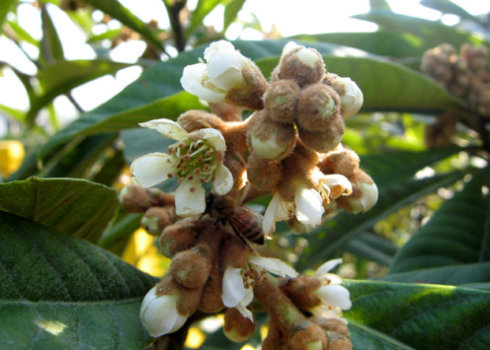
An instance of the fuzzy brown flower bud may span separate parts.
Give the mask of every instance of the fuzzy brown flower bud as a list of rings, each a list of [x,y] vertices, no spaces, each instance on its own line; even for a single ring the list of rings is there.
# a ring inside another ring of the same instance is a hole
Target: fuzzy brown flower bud
[[[256,113],[251,117],[252,119],[249,124],[247,132],[247,141],[249,148],[259,156],[265,159],[275,160],[279,160],[290,154],[294,147],[296,142],[296,134],[293,125],[275,122],[268,118],[265,112],[261,111]]]
[[[289,334],[289,338],[287,342],[287,349],[294,350],[327,350],[328,341],[324,332],[321,327],[312,322],[308,322],[305,328],[300,327],[296,328],[294,334]]]
[[[250,182],[260,190],[267,190],[274,191],[277,185],[281,178],[282,174],[282,167],[280,162],[270,161],[260,157],[253,151],[249,156],[247,160],[247,175]]]
[[[321,83],[309,85],[302,90],[300,96],[298,103],[298,108],[297,121],[300,127],[308,131],[323,132],[328,130],[334,122],[340,115],[340,110],[341,106],[339,96],[335,90],[328,86]]]
[[[283,292],[287,295],[300,310],[306,311],[312,308],[321,304],[321,300],[316,295],[312,294],[313,290],[320,288],[322,282],[318,279],[310,276],[298,276],[300,277],[287,279],[283,281],[280,287]]]
[[[279,122],[289,123],[293,121],[296,113],[296,107],[300,92],[298,85],[289,80],[279,80],[272,84],[266,92],[264,96],[264,103],[267,114],[270,119]]]
[[[329,129],[323,132],[318,132],[306,130],[298,127],[298,131],[299,137],[303,143],[306,147],[318,152],[324,153],[329,151],[335,148],[340,142],[344,134],[345,130],[345,125],[343,119],[339,116],[335,116],[337,117],[333,118]]]
[[[237,106],[255,110],[259,110],[263,108],[263,100],[262,98],[264,93],[268,87],[268,83],[265,79],[260,70],[254,63],[240,70],[241,72],[245,86],[233,88],[227,91],[225,99],[227,102]]]
[[[320,81],[320,80],[325,72],[325,66],[321,54],[316,50],[312,48],[306,48],[303,46],[298,46],[294,44],[285,47],[285,51],[282,56],[276,72],[273,72],[273,76],[279,79],[288,79],[294,81],[301,87]]]
[[[191,132],[197,130],[205,128],[215,128],[219,129],[225,122],[215,115],[202,110],[190,110],[180,115],[177,121],[187,132]]]
[[[237,308],[229,308],[225,313],[225,321],[223,330],[226,337],[230,340],[234,342],[240,343],[245,341],[251,337],[254,333],[256,328],[256,323],[245,317],[240,313]]]
[[[164,207],[152,207],[147,210],[141,220],[141,225],[149,234],[153,235],[158,236],[162,234],[162,230],[167,226],[174,223],[177,218],[175,211],[175,207],[171,206]]]
[[[202,287],[208,278],[211,269],[210,252],[209,248],[205,245],[200,244],[189,250],[186,250],[178,253],[173,257],[170,268],[170,272],[177,283],[186,288],[198,288]]]
[[[353,151],[346,149],[341,148],[341,149],[331,151],[325,154],[318,165],[321,171],[326,174],[340,174],[345,176],[348,178],[353,176],[355,170],[359,168],[360,159],[358,155]]]
[[[164,229],[160,238],[160,249],[165,256],[171,258],[177,253],[191,248],[196,242],[197,238],[202,230],[206,227],[206,222],[201,220],[195,221],[197,220],[192,221],[184,220],[186,221],[181,221],[169,226]]]

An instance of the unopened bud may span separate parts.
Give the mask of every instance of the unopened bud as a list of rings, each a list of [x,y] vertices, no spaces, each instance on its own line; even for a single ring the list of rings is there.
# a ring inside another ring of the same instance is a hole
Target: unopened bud
[[[191,132],[197,130],[205,128],[220,128],[224,123],[220,118],[215,115],[202,110],[190,110],[180,115],[177,121],[187,132]]]
[[[321,287],[321,281],[317,278],[309,276],[300,276],[293,279],[288,279],[283,282],[280,287],[283,292],[287,295],[300,310],[306,311],[315,307],[319,305],[321,302],[320,298],[313,294],[312,292],[317,289]]]
[[[345,131],[344,127],[345,127],[343,119],[339,115],[333,118],[329,129],[323,132],[318,132],[306,130],[302,128],[298,128],[299,137],[306,147],[312,150],[323,153],[331,150],[335,148],[340,142],[343,136]]]
[[[169,226],[164,229],[160,238],[160,249],[165,256],[171,258],[177,253],[191,248],[196,242],[198,236],[205,227],[205,223],[201,221],[181,221]]]
[[[376,185],[369,175],[368,175],[361,169],[357,169],[353,177],[349,179],[353,185],[353,192],[350,196],[344,197],[340,197],[337,202],[346,210],[355,214],[368,211],[376,204],[378,197],[378,189]]]
[[[249,156],[247,160],[247,175],[250,182],[260,190],[270,190],[274,191],[277,185],[281,178],[282,174],[282,167],[280,162],[270,161],[259,156],[253,151]]]
[[[217,264],[213,264],[209,277],[207,281],[204,286],[199,307],[199,310],[205,313],[214,313],[219,312],[225,308],[222,299],[222,282],[223,276],[218,267]]]
[[[333,87],[339,95],[341,103],[342,115],[343,119],[345,120],[350,118],[357,114],[361,108],[364,100],[362,91],[359,87],[353,80],[348,77],[341,77],[335,74],[327,73],[323,81],[324,83],[329,85]]]
[[[248,130],[248,136],[247,140],[249,145],[256,154],[264,159],[279,160],[290,154],[294,147],[296,142],[296,134],[293,125],[274,122],[267,118],[265,112],[258,112],[253,117],[254,119],[250,122]]]
[[[180,252],[173,257],[170,268],[170,272],[177,283],[186,288],[198,288],[202,287],[208,278],[211,269],[210,252],[208,247],[204,245],[198,245],[191,249]]]
[[[167,226],[175,222],[177,217],[175,211],[175,207],[171,206],[165,207],[152,207],[147,210],[145,214],[141,220],[141,225],[149,234],[157,236],[161,235],[163,229]]]
[[[300,87],[320,81],[321,78],[325,72],[325,67],[323,59],[319,52],[314,49],[296,45],[293,43],[292,45],[288,44],[285,48],[278,67],[277,76],[278,79],[287,79],[295,81]]]
[[[134,213],[138,213],[143,212],[149,208],[152,204],[151,198],[144,187],[136,185],[128,185],[121,190],[119,195],[119,199],[122,205],[126,211]]]
[[[225,321],[223,330],[226,337],[230,340],[234,342],[240,343],[245,341],[250,338],[255,333],[256,323],[251,321],[249,318],[243,316],[237,308],[228,308],[225,314]]]
[[[300,92],[298,85],[289,80],[279,80],[271,85],[264,95],[264,104],[269,118],[274,121],[288,123],[293,121],[296,111],[296,107]]]
[[[340,114],[340,102],[339,97],[335,90],[328,86],[320,83],[316,84],[310,85],[302,90],[298,104],[298,112],[297,119],[299,126],[306,130],[319,132],[323,132],[329,129],[332,123]]]
[[[342,148],[342,149],[332,151],[327,153],[319,163],[319,167],[322,172],[326,174],[340,174],[345,176],[348,178],[353,176],[355,170],[359,168],[360,159],[358,155],[354,151]]]
[[[292,336],[291,335],[287,342],[288,346],[288,349],[295,350],[326,350],[328,342],[325,334],[323,330],[317,325],[311,322],[308,322],[306,327],[298,327]]]

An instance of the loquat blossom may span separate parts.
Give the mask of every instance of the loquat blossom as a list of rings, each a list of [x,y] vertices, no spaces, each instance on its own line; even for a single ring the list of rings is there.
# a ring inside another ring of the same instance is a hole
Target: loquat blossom
[[[204,52],[204,58],[207,63],[200,63],[189,65],[184,68],[181,84],[186,91],[197,96],[202,99],[209,102],[215,103],[223,101],[226,95],[228,90],[245,85],[241,70],[254,64],[250,59],[242,55],[236,50],[232,44],[223,40],[211,44]]]
[[[169,295],[162,295],[160,296],[156,294],[157,288],[155,285],[146,295],[143,300],[140,311],[140,319],[151,336],[156,337],[175,332],[182,327],[187,320],[188,316],[180,314],[177,308],[177,301],[179,296],[175,294]]]
[[[253,290],[253,285],[254,281],[249,272],[250,268],[257,268],[264,269],[269,272],[284,277],[295,277],[299,274],[293,268],[280,260],[275,258],[269,258],[258,256],[251,256],[248,261],[249,266],[242,268],[235,268],[231,266],[227,267],[223,275],[223,287],[222,298],[223,304],[227,307],[235,307],[245,317],[249,319],[253,322],[253,317],[252,313],[247,307],[252,301],[254,297]]]
[[[130,170],[133,182],[144,187],[150,187],[158,184],[174,176],[178,178],[179,185],[175,194],[176,213],[180,216],[193,216],[205,212],[205,190],[202,185],[207,182],[212,182],[214,191],[220,195],[225,194],[230,191],[233,185],[233,178],[231,172],[222,164],[223,154],[226,149],[226,144],[223,136],[218,130],[211,128],[200,129],[189,133],[177,123],[168,119],[158,119],[139,124],[142,126],[156,130],[166,137],[179,141],[168,148],[168,153],[151,153],[138,158],[131,164]]]

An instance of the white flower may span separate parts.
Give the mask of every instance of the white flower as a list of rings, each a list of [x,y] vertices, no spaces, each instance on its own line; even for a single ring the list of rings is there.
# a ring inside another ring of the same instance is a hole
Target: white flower
[[[334,83],[343,86],[339,94],[341,100],[342,112],[342,116],[344,120],[348,119],[354,116],[361,109],[363,102],[363,94],[361,90],[357,84],[353,80],[348,77],[335,77],[333,80]]]
[[[318,170],[314,174],[315,179],[318,184],[318,190],[325,204],[329,203],[331,199],[336,199],[342,195],[345,196],[351,195],[353,190],[351,182],[344,176],[340,174],[325,174]]]
[[[156,293],[157,288],[153,287],[146,295],[142,303],[140,311],[140,318],[143,324],[151,336],[157,337],[174,332],[181,328],[186,321],[188,317],[179,313],[177,309],[177,295],[166,295],[158,296]]]
[[[248,270],[253,266],[266,270],[282,277],[295,277],[299,274],[294,269],[279,259],[256,256],[251,256],[248,261],[250,266],[242,268],[235,268],[231,266],[227,267],[224,273],[222,287],[223,288],[222,297],[223,304],[228,307],[236,307],[241,314],[253,322],[253,314],[247,307],[253,300],[253,281],[246,272]]]
[[[171,145],[167,153],[153,153],[140,157],[133,161],[130,168],[133,182],[144,187],[151,187],[176,175],[180,184],[176,191],[175,197],[176,213],[181,216],[190,216],[197,215],[205,211],[205,191],[201,184],[212,181],[214,190],[221,195],[230,191],[233,185],[233,178],[231,172],[222,163],[220,154],[226,150],[226,143],[221,133],[217,129],[207,128],[188,133],[176,122],[166,119],[156,119],[139,125],[156,130],[165,136],[181,142]]]
[[[350,197],[347,199],[349,204],[351,208],[352,213],[356,214],[361,212],[365,212],[371,209],[376,203],[378,199],[378,189],[375,183],[360,183],[359,187],[360,189],[361,196],[357,198]]]
[[[275,222],[289,219],[294,216],[299,222],[310,230],[320,224],[324,211],[323,204],[323,200],[320,194],[317,190],[303,186],[297,185],[294,198],[294,202],[285,201],[278,192],[275,193],[266,210],[263,221],[263,229],[266,235],[272,234],[275,228]]]
[[[240,54],[231,43],[222,40],[212,43],[204,52],[204,58],[206,62],[187,66],[184,69],[181,83],[184,89],[190,93],[195,95],[204,100],[215,103],[223,101],[228,90],[245,85],[242,73],[242,69],[252,64],[251,60]]]
[[[312,309],[311,311],[315,316],[330,317],[339,317],[341,313],[340,309],[346,310],[351,308],[352,304],[350,298],[350,294],[348,290],[341,285],[342,279],[337,275],[329,273],[329,271],[342,262],[342,259],[336,259],[325,262],[315,272],[313,276],[320,279],[322,283],[320,288],[312,292],[321,300],[322,304]]]

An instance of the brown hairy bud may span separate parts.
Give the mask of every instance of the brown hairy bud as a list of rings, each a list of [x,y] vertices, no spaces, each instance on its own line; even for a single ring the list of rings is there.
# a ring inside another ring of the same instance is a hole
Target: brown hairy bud
[[[274,75],[279,79],[287,79],[295,81],[300,87],[320,81],[320,80],[325,72],[325,67],[322,56],[317,50],[310,48],[306,48],[302,46],[297,46],[283,53],[277,71]]]
[[[190,315],[194,313],[197,309],[199,305],[201,298],[202,288],[195,288],[191,289],[183,287],[179,287],[179,298],[177,304],[177,309],[181,314],[186,315]]]
[[[354,151],[342,148],[338,150],[334,150],[325,154],[318,165],[319,169],[326,174],[340,174],[345,176],[348,178],[353,176],[355,170],[359,168],[360,160],[358,155]]]
[[[335,119],[340,116],[341,105],[339,96],[334,89],[321,83],[309,85],[301,91],[301,92],[298,104],[298,114],[296,119],[300,127],[308,131],[323,132],[331,128],[331,126]]]
[[[487,48],[484,46],[478,46],[476,47],[468,43],[465,43],[461,46],[460,53],[461,58],[465,60],[468,64],[471,69],[476,72],[482,69],[486,66],[487,62]]]
[[[322,132],[318,132],[306,130],[302,128],[298,127],[298,131],[299,137],[303,143],[306,147],[318,152],[324,153],[329,151],[335,148],[340,142],[344,134],[345,130],[345,125],[343,120],[339,115],[332,119],[330,127],[326,131]]]
[[[348,179],[352,183],[353,191],[351,195],[337,198],[337,204],[343,209],[356,214],[361,212],[365,212],[372,208],[376,204],[378,197],[378,189],[372,178],[361,169],[360,168],[355,171],[353,176]]]
[[[235,308],[229,308],[225,313],[224,326],[223,330],[226,337],[230,340],[234,342],[240,343],[245,341],[251,337],[255,332],[256,327],[256,323],[245,317]]]
[[[219,269],[218,265],[215,261],[212,265],[210,274],[208,279],[203,288],[201,299],[198,309],[203,312],[208,313],[214,313],[219,312],[225,308],[221,298],[222,294],[222,282],[223,276]]]
[[[169,205],[174,206],[174,196],[172,195],[166,194],[157,189],[148,189],[138,185],[131,184],[122,189],[119,196],[122,205],[127,212],[137,213],[144,212],[151,207],[156,206],[165,206]]]
[[[242,107],[254,110],[259,110],[263,108],[263,100],[262,98],[264,93],[268,87],[268,83],[262,74],[259,68],[254,64],[250,64],[241,70],[245,86],[233,88],[228,90],[225,98],[226,102],[230,103],[239,107]]]
[[[329,318],[319,317],[315,317],[311,319],[311,320],[320,326],[323,330],[334,332],[349,338],[349,331],[347,327],[346,321],[339,318]]]
[[[300,92],[298,85],[289,80],[279,80],[272,84],[266,92],[264,96],[264,103],[267,114],[270,119],[279,122],[291,123],[296,115],[296,107]]]
[[[242,241],[233,233],[232,235],[228,235],[224,240],[222,248],[223,254],[221,261],[221,265],[225,268],[229,266],[236,268],[242,268],[248,263],[248,259],[251,253],[251,252],[248,246],[244,245]]]
[[[361,108],[364,101],[363,94],[358,85],[351,79],[347,77],[341,77],[336,74],[330,73],[326,73],[322,81],[325,84],[329,85],[337,92],[340,97],[341,107],[342,116],[344,120],[348,119],[354,116]]]
[[[211,268],[210,254],[211,254],[209,247],[205,245],[200,244],[189,250],[187,250],[177,253],[173,258],[170,267],[170,272],[177,283],[186,288],[201,288],[208,278]]]
[[[260,190],[265,190],[274,191],[276,187],[282,176],[282,167],[280,162],[270,161],[260,157],[253,151],[249,156],[247,160],[247,175],[250,182]]]
[[[191,132],[197,130],[205,128],[219,128],[225,123],[219,117],[215,115],[202,110],[190,110],[180,115],[177,121],[187,132]]]
[[[204,230],[206,223],[201,220],[193,220],[195,221],[184,220],[168,226],[164,229],[160,238],[160,248],[164,256],[171,258],[177,253],[191,248],[195,244],[200,233]]]
[[[262,350],[283,350],[285,340],[283,332],[278,323],[272,315],[269,323],[268,332],[266,337],[263,341],[262,346]]]
[[[141,225],[149,234],[157,236],[161,235],[163,229],[167,226],[172,224],[176,221],[177,217],[174,206],[167,206],[165,207],[152,207],[147,210],[141,220]]]
[[[312,322],[308,322],[302,327],[294,327],[288,336],[287,349],[294,350],[326,350],[328,345],[328,341],[324,332],[321,327]]]
[[[251,118],[253,118],[249,123],[247,133],[247,142],[251,151],[254,151],[260,157],[271,160],[279,160],[287,156],[293,150],[296,143],[296,132],[294,129],[293,125],[275,122],[269,119],[265,111],[256,112]]]
[[[300,310],[305,311],[321,304],[321,300],[311,292],[321,287],[321,282],[319,279],[309,276],[300,276],[296,278],[285,279],[280,286],[281,290],[285,293]]]

